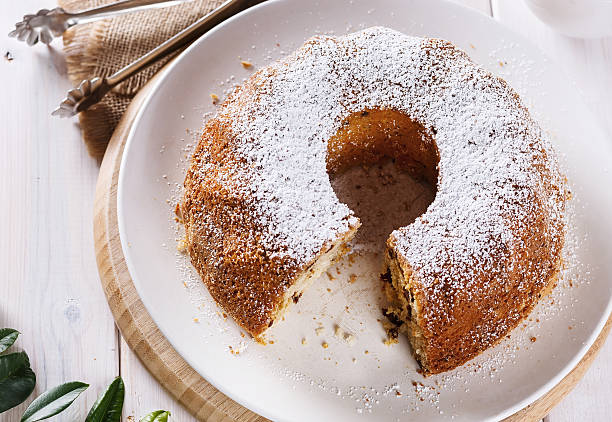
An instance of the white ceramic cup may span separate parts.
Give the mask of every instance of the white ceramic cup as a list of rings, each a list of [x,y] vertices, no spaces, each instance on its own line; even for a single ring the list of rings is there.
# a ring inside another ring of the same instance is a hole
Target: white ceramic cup
[[[528,7],[539,19],[556,30],[564,34],[572,37],[587,38],[595,38],[612,36],[612,0],[525,0]]]

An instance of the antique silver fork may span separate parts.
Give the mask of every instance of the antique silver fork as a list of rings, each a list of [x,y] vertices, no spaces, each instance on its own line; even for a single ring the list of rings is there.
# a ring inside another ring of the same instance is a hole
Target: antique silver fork
[[[49,44],[54,38],[60,36],[69,28],[78,24],[87,23],[125,13],[146,9],[166,7],[193,0],[124,0],[79,12],[70,13],[59,7],[50,10],[46,9],[39,10],[36,14],[28,14],[24,16],[22,21],[15,24],[15,29],[8,34],[10,37],[14,37],[25,42],[29,45],[33,45],[40,41],[45,44]]]
[[[191,43],[203,34],[228,18],[248,8],[266,0],[228,0],[215,10],[203,17],[143,56],[108,77],[96,77],[81,82],[78,87],[69,91],[66,98],[61,102],[58,108],[53,111],[52,115],[63,117],[71,117],[87,109],[98,102],[115,86],[149,66],[161,58],[165,57]]]

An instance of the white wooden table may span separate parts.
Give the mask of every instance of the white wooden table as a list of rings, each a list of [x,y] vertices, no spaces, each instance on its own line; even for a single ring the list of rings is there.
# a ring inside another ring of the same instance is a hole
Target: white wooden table
[[[60,41],[55,41],[51,47],[40,46],[32,47],[0,35],[0,153],[0,235],[0,327],[13,327],[23,332],[16,346],[27,350],[38,378],[34,396],[65,381],[78,380],[90,383],[91,387],[56,421],[82,420],[98,395],[115,376],[122,374],[127,388],[124,417],[133,416],[137,419],[155,409],[172,410],[175,422],[194,420],[149,374],[123,340],[115,326],[99,282],[94,255],[92,233],[92,203],[99,164],[88,155],[75,120],[59,120],[48,115],[69,88]],[[456,0],[493,17],[531,40],[558,62],[559,69],[577,82],[588,105],[612,139],[612,38],[586,41],[572,39],[556,34],[537,20],[519,0]],[[612,341],[608,341],[588,373],[571,394],[544,419],[550,422],[610,420],[612,412]],[[3,1],[0,17],[0,34],[6,34],[24,13],[55,6],[53,0]],[[26,405],[22,405],[0,418],[10,422],[18,420]]]

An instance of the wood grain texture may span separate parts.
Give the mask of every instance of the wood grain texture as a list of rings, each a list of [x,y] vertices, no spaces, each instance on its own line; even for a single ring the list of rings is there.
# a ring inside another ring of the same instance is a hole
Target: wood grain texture
[[[96,190],[94,229],[97,261],[102,283],[113,315],[126,341],[159,382],[200,420],[226,420],[247,421],[264,420],[231,400],[216,390],[195,372],[177,353],[157,328],[139,298],[128,271],[122,251],[117,223],[117,184],[122,153],[132,122],[142,102],[153,84],[154,79],[135,98],[115,132],[104,157]],[[585,373],[603,344],[612,325],[612,317],[593,346],[575,368],[556,386],[537,401],[506,420],[511,422],[540,420],[571,390]]]
[[[2,86],[0,97],[0,238],[0,327],[8,326],[17,329],[22,333],[14,348],[26,350],[37,377],[36,389],[25,403],[0,416],[0,422],[18,421],[26,407],[38,394],[65,381],[80,380],[90,384],[89,389],[63,414],[54,421],[82,420],[102,389],[118,374],[119,366],[116,329],[107,305],[104,300],[96,270],[91,221],[94,191],[99,164],[88,155],[82,144],[78,127],[70,120],[60,120],[50,116],[50,112],[71,87],[66,77],[61,43],[56,42],[50,47],[40,46],[30,47],[5,35],[25,13],[54,6],[54,0],[23,0],[3,2],[0,14],[0,79]],[[5,58],[8,51],[12,60]]]
[[[148,412],[162,408],[171,411],[173,422],[191,421],[195,419],[187,409],[179,404],[176,400],[151,374],[143,364],[138,357],[130,348],[123,337],[119,335],[120,339],[119,356],[121,364],[120,371],[126,385],[126,394],[123,411],[124,421],[134,422],[126,418],[132,416],[136,422]]]

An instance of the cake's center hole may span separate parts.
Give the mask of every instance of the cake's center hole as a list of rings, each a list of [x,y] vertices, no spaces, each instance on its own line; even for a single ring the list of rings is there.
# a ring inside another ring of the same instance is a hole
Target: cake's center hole
[[[411,223],[424,212],[435,197],[437,176],[438,152],[434,141],[420,124],[402,113],[394,110],[367,110],[352,115],[345,120],[336,135],[330,139],[328,146],[327,166],[333,188],[340,201],[348,205],[361,220],[362,226],[353,242],[382,253],[387,238],[393,230]]]

